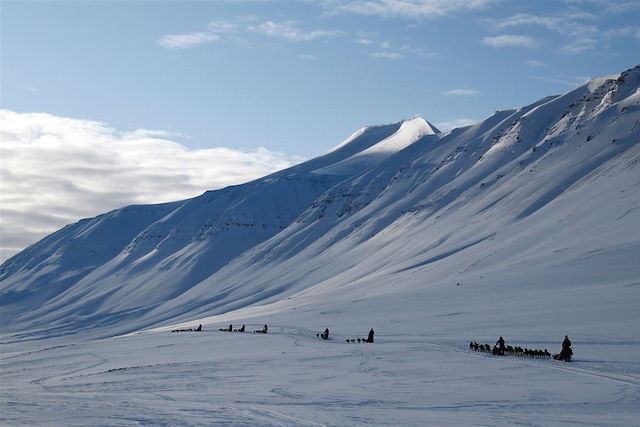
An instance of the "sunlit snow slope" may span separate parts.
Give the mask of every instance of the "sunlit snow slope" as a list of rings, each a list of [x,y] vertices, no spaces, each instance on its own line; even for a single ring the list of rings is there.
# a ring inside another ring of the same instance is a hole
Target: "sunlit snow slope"
[[[371,166],[428,134],[437,139],[434,130],[421,118],[389,125],[362,128],[343,143],[325,155],[250,183],[208,192],[193,199],[160,205],[130,206],[70,225],[38,242],[4,263],[0,268],[0,300],[3,331],[18,328],[24,332],[25,321],[35,333],[48,336],[109,327],[129,329],[130,321],[138,321],[148,312],[179,296],[210,276],[243,252],[283,230],[318,197],[339,182]],[[318,171],[348,162],[355,158],[351,166],[329,175]],[[209,295],[208,300],[224,300],[224,294]]]
[[[622,328],[625,335],[634,334],[628,324],[638,324],[640,261],[640,66],[616,76],[596,79],[564,95],[548,97],[520,109],[499,112],[476,125],[441,134],[421,118],[361,130],[326,155],[251,183],[205,193],[194,199],[162,205],[128,207],[65,227],[7,261],[0,269],[2,329],[8,340],[79,332],[107,335],[226,313],[227,319],[282,315],[295,309],[319,314],[336,305],[335,319],[365,315],[370,300],[377,318],[406,323],[430,316],[466,315],[472,331],[475,317],[485,319],[485,325],[546,313],[541,322],[598,328],[601,333]]]

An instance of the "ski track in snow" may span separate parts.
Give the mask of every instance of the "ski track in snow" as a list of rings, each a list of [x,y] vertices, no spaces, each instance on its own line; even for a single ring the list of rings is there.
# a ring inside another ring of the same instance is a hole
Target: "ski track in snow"
[[[640,360],[632,362],[636,373],[595,370],[595,362],[601,362],[609,369],[608,359],[591,359],[570,364],[505,356],[496,357],[463,349],[464,343],[441,342],[424,334],[378,334],[374,344],[345,343],[341,334],[326,342],[315,337],[315,331],[307,328],[274,325],[268,335],[227,333],[207,330],[201,333],[177,333],[160,332],[90,341],[67,346],[53,346],[2,356],[0,422],[15,425],[246,425],[313,426],[374,424],[385,425],[517,424],[522,425],[632,425],[640,414]],[[599,352],[615,351],[616,344],[602,344]],[[640,350],[640,344],[628,344],[630,355]]]

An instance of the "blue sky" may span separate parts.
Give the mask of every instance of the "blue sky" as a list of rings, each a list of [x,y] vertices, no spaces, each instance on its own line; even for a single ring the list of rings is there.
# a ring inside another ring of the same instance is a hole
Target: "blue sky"
[[[419,115],[444,128],[471,119],[483,119],[496,110],[524,105],[546,95],[563,92],[592,76],[620,72],[640,61],[640,1],[493,1],[489,0],[449,1],[304,1],[120,2],[2,1],[2,107],[21,112],[45,112],[59,116],[97,120],[121,130],[160,129],[180,134],[180,141],[191,147],[221,146],[248,149],[260,146],[294,155],[309,157],[323,152],[363,125],[390,122]]]
[[[63,225],[129,204],[162,202],[196,196],[204,191],[251,180],[327,151],[364,125],[383,124],[420,115],[444,130],[488,117],[496,110],[523,106],[545,96],[565,92],[594,76],[617,73],[640,63],[640,0],[572,0],[560,1],[450,0],[169,1],[0,1],[0,262]]]

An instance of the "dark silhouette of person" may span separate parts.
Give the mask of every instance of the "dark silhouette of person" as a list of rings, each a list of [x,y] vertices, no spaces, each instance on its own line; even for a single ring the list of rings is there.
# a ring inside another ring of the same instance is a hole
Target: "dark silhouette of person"
[[[327,340],[329,335],[329,331],[327,327],[325,330],[325,331],[320,334],[320,337],[325,340]]]
[[[560,354],[558,358],[558,360],[562,360],[567,362],[571,361],[571,358],[573,354],[571,347],[572,344],[567,335],[565,335],[565,337],[562,343],[562,349]]]
[[[500,355],[504,355],[504,352],[506,348],[505,346],[505,342],[503,338],[503,337],[500,336],[498,342],[497,340],[496,344],[498,347],[499,353]]]
[[[243,323],[242,327],[237,330],[239,332],[245,332],[245,326]]]
[[[202,326],[200,323],[198,327],[195,331],[202,331]]]
[[[257,333],[262,333],[267,334],[268,332],[268,326],[265,324],[263,328],[261,329],[263,330],[257,330],[253,332]]]
[[[369,330],[368,339],[367,337],[366,342],[371,343],[375,342],[374,341],[374,331],[372,327],[370,331]]]

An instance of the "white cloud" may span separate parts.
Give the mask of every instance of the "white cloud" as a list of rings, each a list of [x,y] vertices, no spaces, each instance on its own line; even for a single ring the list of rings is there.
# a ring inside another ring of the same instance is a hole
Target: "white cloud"
[[[163,47],[170,49],[182,49],[194,47],[199,45],[217,41],[221,38],[216,34],[201,32],[192,32],[194,33],[164,35],[158,39],[158,43]]]
[[[326,9],[333,13],[348,13],[366,15],[371,15],[385,17],[398,17],[414,19],[421,19],[430,18],[447,15],[457,12],[469,10],[482,9],[495,2],[494,0],[327,0],[322,3]]]
[[[529,59],[524,61],[525,64],[530,67],[535,68],[543,67],[545,64],[544,62],[537,60]]]
[[[220,33],[235,33],[240,30],[238,22],[232,21],[211,21],[208,25],[208,30],[213,33],[219,34]]]
[[[337,31],[317,30],[305,31],[299,28],[297,21],[289,21],[281,22],[268,21],[255,25],[250,25],[247,30],[264,34],[268,36],[282,38],[293,41],[308,41],[321,38],[333,37],[340,33]]]
[[[446,132],[453,129],[470,125],[474,124],[478,122],[478,120],[467,118],[457,118],[452,120],[435,123],[435,124],[441,131]]]
[[[607,42],[617,38],[640,38],[640,26],[633,25],[623,27],[610,29],[603,32],[603,36]]]
[[[372,57],[378,59],[399,59],[403,57],[401,53],[389,51],[381,51],[379,52],[375,52],[370,55]]]
[[[571,54],[577,54],[594,49],[597,45],[597,39],[590,37],[580,37],[560,47],[559,51],[562,53]]]
[[[640,3],[636,0],[564,0],[567,4],[576,5],[587,4],[599,7],[604,13],[617,14],[628,12],[636,11],[640,10]]]
[[[473,89],[457,88],[459,89],[454,89],[448,90],[443,93],[443,95],[448,96],[474,96],[483,93],[477,90]]]
[[[575,54],[594,49],[598,43],[597,37],[599,33],[598,27],[590,23],[586,23],[583,21],[592,21],[598,18],[594,15],[589,13],[572,11],[563,13],[556,15],[535,15],[523,13],[516,14],[500,21],[490,20],[497,30],[503,30],[507,28],[512,28],[524,26],[540,26],[548,30],[562,35],[564,40],[568,40],[557,50],[562,53]]]
[[[532,37],[519,35],[512,35],[506,34],[493,37],[483,37],[483,43],[488,46],[496,48],[509,47],[519,47],[532,48],[537,46],[538,44]]]
[[[371,45],[375,42],[373,40],[366,38],[359,38],[355,40],[358,44],[367,45]]]
[[[496,27],[498,29],[502,29],[527,25],[536,25],[545,27],[549,29],[553,29],[563,20],[559,17],[553,16],[542,16],[520,13],[511,16],[501,21],[497,22]]]
[[[404,44],[399,47],[401,52],[417,56],[426,57],[436,57],[437,53],[432,51],[428,51],[426,48],[409,44]]]
[[[41,113],[18,113],[8,110],[0,110],[0,156],[2,163],[0,174],[0,260],[4,259],[68,223],[130,204],[165,202],[195,196],[207,190],[245,182],[287,167],[301,159],[260,148],[248,151],[243,151],[227,148],[190,149],[170,139],[171,133],[141,129],[131,132],[120,132],[99,122],[67,118]]]
[[[229,40],[239,40],[238,35],[245,33],[261,34],[270,37],[279,38],[291,41],[308,41],[341,35],[341,31],[317,30],[304,30],[299,27],[299,22],[291,20],[282,22],[266,21],[259,23],[257,18],[253,16],[240,16],[228,21],[220,20],[210,22],[205,31],[194,32],[182,34],[172,34],[161,36],[157,41],[160,46],[170,49],[184,49],[218,41],[222,39]]]

